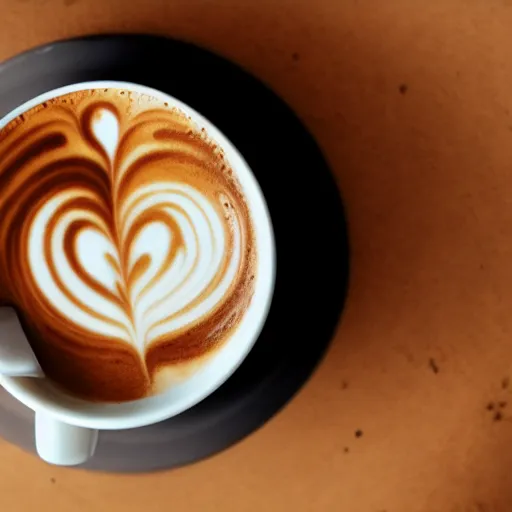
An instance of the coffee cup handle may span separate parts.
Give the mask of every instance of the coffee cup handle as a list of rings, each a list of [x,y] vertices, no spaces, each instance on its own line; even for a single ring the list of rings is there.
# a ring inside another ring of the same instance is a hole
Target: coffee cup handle
[[[67,466],[72,466],[84,463],[94,454],[98,439],[98,430],[75,426],[61,421],[50,414],[42,411],[36,411],[35,416],[35,439],[37,452],[42,459],[51,464]]]
[[[97,444],[98,436],[97,430],[74,426],[59,420],[50,413],[36,410],[35,417],[35,438],[37,451],[42,459],[52,464],[72,466],[83,463],[93,455]],[[12,377],[44,377],[44,374],[25,336],[15,310],[10,307],[0,307],[0,320],[2,339],[0,346],[0,374]]]

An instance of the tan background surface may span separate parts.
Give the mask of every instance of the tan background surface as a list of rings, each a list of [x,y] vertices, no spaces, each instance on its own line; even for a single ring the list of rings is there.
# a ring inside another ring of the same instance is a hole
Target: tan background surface
[[[7,444],[0,443],[0,504],[4,510],[214,511],[471,512],[508,512],[512,510],[512,384],[505,390],[512,367],[512,8],[511,0],[316,0],[243,1],[107,0],[0,0],[0,59],[56,38],[96,32],[131,31],[168,34],[201,44],[235,60],[265,80],[293,106],[318,139],[335,172],[346,202],[353,252],[353,275],[347,308],[330,352],[312,380],[292,403],[268,425],[232,449],[200,464],[173,472],[141,476],[110,476],[53,468]],[[500,422],[487,403],[511,401]]]

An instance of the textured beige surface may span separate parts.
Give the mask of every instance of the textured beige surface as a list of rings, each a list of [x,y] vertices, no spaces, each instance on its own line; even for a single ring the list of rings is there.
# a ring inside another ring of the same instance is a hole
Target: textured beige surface
[[[49,40],[93,32],[132,31],[168,34],[202,44],[240,63],[271,85],[294,107],[318,139],[334,169],[346,202],[353,254],[353,275],[346,311],[330,353],[308,385],[278,417],[236,447],[205,462],[178,471],[144,476],[109,476],[53,468],[5,443],[0,444],[0,505],[6,510],[212,511],[471,512],[508,512],[512,510],[512,389],[503,389],[512,375],[512,9],[511,0],[386,0],[250,1],[63,0],[0,0],[0,59]],[[486,406],[502,401],[511,403],[501,409],[501,422]]]

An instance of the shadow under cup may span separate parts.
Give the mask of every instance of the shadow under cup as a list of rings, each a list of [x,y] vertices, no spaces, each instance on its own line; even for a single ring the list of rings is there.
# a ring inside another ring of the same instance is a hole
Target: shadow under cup
[[[90,429],[124,429],[144,426],[164,420],[182,412],[196,404],[217,389],[238,367],[250,351],[256,341],[266,319],[272,298],[275,278],[275,246],[270,216],[260,188],[246,162],[229,140],[205,118],[178,100],[158,91],[139,85],[122,82],[103,81],[76,84],[51,91],[29,101],[0,120],[0,128],[30,109],[48,100],[70,93],[84,90],[110,88],[132,91],[162,99],[186,114],[200,127],[204,128],[210,138],[224,150],[225,157],[238,178],[251,215],[257,256],[255,264],[255,279],[253,296],[236,329],[222,345],[212,351],[191,375],[176,383],[161,393],[137,400],[119,403],[103,403],[87,401],[68,394],[46,378],[16,377],[0,375],[0,384],[12,395],[37,413],[42,413],[67,424]]]

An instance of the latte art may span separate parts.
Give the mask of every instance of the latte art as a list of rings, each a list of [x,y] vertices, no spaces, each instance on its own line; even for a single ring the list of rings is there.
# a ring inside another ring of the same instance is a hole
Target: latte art
[[[255,254],[250,216],[237,181],[219,149],[183,113],[149,96],[114,89],[76,92],[50,101],[19,117],[0,131],[0,300],[16,306],[23,314],[32,345],[46,374],[65,387],[85,397],[102,400],[127,400],[160,391],[155,384],[157,374],[172,366],[204,356],[229,337],[250,302]]]

